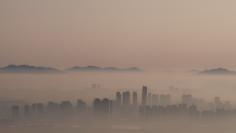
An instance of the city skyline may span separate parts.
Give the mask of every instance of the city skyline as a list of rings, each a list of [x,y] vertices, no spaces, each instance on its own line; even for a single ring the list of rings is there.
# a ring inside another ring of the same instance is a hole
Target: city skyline
[[[61,118],[67,117],[71,115],[71,118],[76,117],[80,118],[81,116],[88,115],[87,117],[89,118],[96,119],[98,118],[107,119],[106,116],[110,116],[109,119],[115,118],[130,117],[138,117],[150,118],[146,116],[152,117],[157,120],[162,119],[166,117],[177,117],[182,118],[189,117],[193,119],[213,119],[217,117],[221,118],[222,117],[234,116],[236,108],[235,105],[228,101],[223,100],[219,97],[215,96],[213,100],[209,102],[197,98],[190,94],[182,94],[181,101],[175,101],[170,94],[154,93],[149,90],[147,86],[143,86],[141,90],[143,92],[139,95],[137,95],[137,91],[123,90],[125,91],[117,91],[114,98],[107,98],[105,97],[101,98],[95,97],[91,104],[82,99],[78,99],[75,103],[68,100],[62,100],[61,102],[49,101],[46,104],[41,102],[31,103],[29,101],[23,104],[19,105],[15,104],[11,105],[11,109],[5,109],[7,110],[6,114],[8,114],[6,118],[12,120],[18,120],[23,121],[29,119],[29,120],[46,119],[50,118],[54,119],[54,117]]]

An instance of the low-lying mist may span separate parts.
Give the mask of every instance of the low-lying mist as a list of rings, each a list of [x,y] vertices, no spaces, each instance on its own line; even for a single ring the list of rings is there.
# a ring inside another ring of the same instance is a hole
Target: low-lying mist
[[[1,93],[0,94],[2,100],[12,100],[35,101],[62,100],[75,100],[79,98],[82,98],[87,100],[91,100],[95,97],[112,97],[115,91],[122,90],[140,90],[143,85],[147,85],[152,92],[161,93],[163,92],[168,93],[173,93],[173,95],[190,94],[203,98],[210,99],[214,98],[215,96],[219,96],[227,100],[236,101],[234,94],[236,91],[236,81],[235,83],[236,76],[223,76],[217,75],[213,76],[201,75],[190,73],[168,72],[149,72],[127,73],[107,72],[109,73],[97,72],[82,72],[80,73],[52,74],[0,74]]]
[[[0,74],[0,130],[6,133],[12,133],[16,132],[23,133],[39,133],[43,132],[48,133],[76,133],[74,132],[89,133],[95,132],[102,133],[152,133],[156,132],[165,133],[198,133],[202,132],[210,133],[235,132],[236,128],[233,124],[236,122],[235,108],[236,99],[234,94],[236,93],[236,76],[227,76],[213,75],[215,76],[192,74],[194,73],[168,72],[136,72],[124,73],[110,72],[106,73],[102,72],[81,72],[77,73],[49,74]],[[142,90],[143,85],[148,86],[148,91],[157,94],[167,94],[171,95],[171,105],[160,106],[145,107],[144,114],[140,108],[128,108],[128,112],[121,115],[113,110],[113,115],[109,114],[98,114],[94,113],[94,98],[101,98],[116,99],[116,92],[123,92],[128,91],[133,92],[137,92],[138,104],[141,104]],[[87,111],[83,113],[77,111],[75,106],[72,112],[51,112],[45,109],[43,114],[33,114],[29,117],[25,117],[25,113],[17,114],[18,106],[11,107],[18,104],[21,110],[26,104],[30,105],[36,103],[42,103],[46,105],[50,101],[58,103],[65,101],[70,101],[73,106],[77,104],[77,99],[81,99],[87,103]],[[191,95],[199,101],[209,102],[207,103],[217,102],[218,99],[229,102],[232,106],[233,110],[224,110],[204,111],[204,108],[198,108],[199,112],[192,111],[190,105],[185,111],[181,110],[182,95]],[[170,112],[176,109],[178,113]],[[164,112],[159,110],[164,108]],[[17,115],[17,118],[11,116]]]

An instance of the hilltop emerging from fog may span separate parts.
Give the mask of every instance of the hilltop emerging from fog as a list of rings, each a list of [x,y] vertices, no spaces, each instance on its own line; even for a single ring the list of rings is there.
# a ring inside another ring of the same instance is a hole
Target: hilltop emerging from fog
[[[224,68],[219,67],[219,68],[208,69],[197,72],[200,74],[215,75],[236,75],[236,71],[231,70]]]
[[[108,67],[90,66],[76,66],[69,68],[65,70],[60,70],[56,68],[50,67],[41,66],[23,65],[10,65],[0,68],[0,72],[5,73],[52,73],[69,72],[104,72],[138,72],[142,70],[136,67],[122,68],[112,67]]]
[[[56,73],[61,71],[55,68],[49,67],[39,66],[23,65],[9,65],[1,68],[0,67],[0,72],[11,73]]]
[[[140,71],[142,70],[136,67],[125,68],[109,67],[105,67],[91,66],[87,66],[83,67],[79,66],[75,66],[66,70],[69,71],[74,71],[72,72],[81,71],[94,71],[109,72],[135,72]]]

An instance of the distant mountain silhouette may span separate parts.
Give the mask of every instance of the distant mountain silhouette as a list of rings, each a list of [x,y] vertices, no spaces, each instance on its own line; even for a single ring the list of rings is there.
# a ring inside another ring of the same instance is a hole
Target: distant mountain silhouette
[[[229,69],[218,67],[220,68],[217,68],[209,69],[198,72],[199,74],[203,74],[216,75],[236,75],[236,71],[228,70]]]
[[[55,68],[47,67],[39,66],[23,65],[8,65],[8,66],[1,68],[0,67],[0,72],[13,73],[54,73],[59,72],[61,71]]]
[[[69,71],[73,71],[71,72],[82,71],[93,71],[108,72],[137,72],[142,70],[136,67],[123,68],[111,67],[107,67],[91,66],[75,66],[66,70]]]
[[[0,73],[50,73],[67,72],[91,72],[89,71],[97,72],[95,71],[102,72],[137,72],[142,70],[136,67],[122,68],[112,67],[108,67],[90,66],[75,66],[65,70],[60,70],[56,68],[42,66],[24,65],[10,65],[0,68]]]

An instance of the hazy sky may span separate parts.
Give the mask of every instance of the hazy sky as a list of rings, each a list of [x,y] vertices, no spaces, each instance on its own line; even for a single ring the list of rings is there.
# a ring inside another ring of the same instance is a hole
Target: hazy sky
[[[232,0],[0,0],[0,66],[11,64],[28,64],[54,66],[62,68],[75,65],[85,65],[118,66],[122,67],[131,66],[137,66],[145,68],[183,68],[187,67],[191,68],[221,66],[226,67],[236,68],[236,7],[235,9],[236,1]]]

